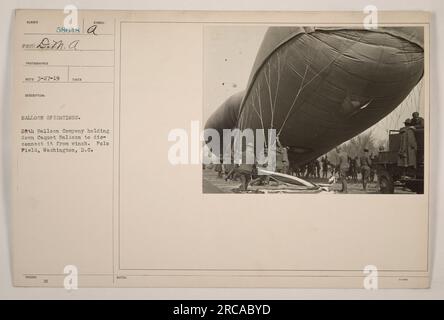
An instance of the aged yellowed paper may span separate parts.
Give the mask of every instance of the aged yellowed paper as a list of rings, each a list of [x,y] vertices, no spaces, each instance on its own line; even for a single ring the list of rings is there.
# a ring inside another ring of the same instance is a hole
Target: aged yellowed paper
[[[429,286],[429,23],[427,12],[378,12],[378,25],[365,26],[366,14],[357,12],[198,12],[84,11],[65,13],[58,10],[16,10],[13,45],[13,204],[12,243],[14,284],[18,286],[61,286],[78,281],[80,287],[319,287],[362,288],[377,281],[379,288],[425,288]],[[223,130],[253,131],[254,139],[250,145],[246,132],[236,153],[236,144],[215,146],[215,140],[236,141],[236,132],[224,139]],[[252,163],[242,163],[249,150],[257,155]],[[260,149],[257,133],[266,133]]]

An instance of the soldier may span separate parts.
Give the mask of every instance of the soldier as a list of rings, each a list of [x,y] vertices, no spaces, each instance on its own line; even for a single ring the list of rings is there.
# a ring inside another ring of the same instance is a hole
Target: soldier
[[[223,169],[222,164],[219,163],[215,165],[214,169],[218,174],[218,178],[222,178],[223,176]]]
[[[414,126],[416,128],[424,128],[424,119],[421,117],[420,117],[418,112],[414,112],[412,115],[411,124],[411,126]]]
[[[290,173],[289,172],[290,165],[288,155],[288,151],[287,147],[282,147],[282,162],[283,164],[282,173],[286,174]]]
[[[277,144],[276,145],[276,160],[275,162],[276,166],[275,171],[279,173],[283,173],[284,169],[284,161],[285,163],[284,154],[284,149],[280,143],[278,137],[276,140]],[[288,156],[287,159],[288,161]]]
[[[404,122],[405,126],[400,131],[400,145],[398,161],[398,166],[403,167],[404,169],[404,175],[406,175],[409,169],[416,169],[417,161],[417,144],[415,135],[414,128],[411,124],[411,120],[409,118]]]
[[[225,177],[225,181],[231,180],[235,180],[236,176],[237,170],[238,165],[236,163],[235,165],[233,150],[231,152],[231,162],[228,164],[224,164],[224,170],[226,174]]]
[[[375,180],[376,174],[376,168],[373,164],[377,162],[377,155],[374,155],[373,152],[370,156],[370,159],[372,164],[370,168],[370,177],[369,181],[372,182],[376,181]]]
[[[252,178],[255,169],[254,152],[254,146],[252,143],[248,143],[246,147],[246,151],[242,153],[242,158],[241,162],[237,168],[237,172],[239,176],[241,181],[241,185],[239,186],[239,190],[242,191],[246,191],[248,190],[248,186]],[[252,162],[254,163],[249,163]]]
[[[356,182],[358,181],[358,170],[359,170],[358,166],[359,160],[358,161],[358,156],[355,156],[352,160],[353,167],[352,176],[353,181]]]
[[[232,180],[236,180],[237,170],[239,166],[240,165],[235,164],[231,165],[230,171],[227,174],[225,178],[225,181]]]
[[[347,179],[347,174],[349,169],[348,156],[346,152],[340,149],[342,148],[338,147],[335,149],[338,155],[339,165],[338,163],[339,172],[339,178],[341,182],[342,186],[342,188],[340,192],[347,193],[348,193],[347,184],[346,177]]]
[[[355,158],[356,166],[356,179],[358,179],[358,176],[361,171],[361,168],[360,157],[356,156]]]
[[[322,162],[322,178],[328,178],[328,158],[326,154],[323,158],[322,156],[321,164]]]
[[[307,167],[305,178],[309,178],[314,176],[314,169],[315,171],[314,163],[315,162],[311,161],[306,164],[306,169]]]
[[[262,185],[268,185],[270,180],[270,176],[266,175],[259,174],[259,167],[266,168],[267,168],[268,164],[268,149],[266,146],[261,154],[260,154],[258,159],[257,159],[255,167],[253,171],[252,180],[250,183],[251,186]]]
[[[371,171],[372,161],[369,155],[369,151],[366,147],[364,150],[364,155],[360,157],[362,158],[360,159],[361,167],[361,171],[363,187],[364,191],[366,191],[368,182],[369,182],[370,176]]]
[[[320,176],[321,167],[319,159],[315,159],[314,161],[315,169],[316,178],[318,178],[319,180]]]

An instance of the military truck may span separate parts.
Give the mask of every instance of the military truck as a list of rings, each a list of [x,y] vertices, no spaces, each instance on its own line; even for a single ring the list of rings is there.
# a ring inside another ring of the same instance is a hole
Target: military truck
[[[415,169],[410,168],[408,171],[407,169],[398,165],[400,145],[401,143],[401,135],[399,130],[389,130],[388,151],[381,151],[378,156],[374,164],[376,168],[380,192],[384,194],[393,194],[395,190],[395,187],[401,187],[420,194],[424,193],[424,128],[415,128],[415,134],[417,145],[417,153],[416,157],[417,163]]]

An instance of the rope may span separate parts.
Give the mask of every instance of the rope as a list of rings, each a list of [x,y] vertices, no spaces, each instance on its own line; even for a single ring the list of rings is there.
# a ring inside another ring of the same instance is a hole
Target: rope
[[[314,75],[314,77],[304,85],[302,86],[303,82],[304,82],[307,70],[309,66],[307,64],[306,69],[303,80],[302,79],[301,85],[291,106],[287,114],[277,135],[278,136],[279,136],[286,124],[286,123],[290,116],[292,110],[301,92],[322,73],[335,62],[354,46],[364,38],[363,34],[357,41],[353,43],[330,62]]]
[[[264,77],[268,88],[270,104],[271,118],[271,128],[273,128],[274,113],[273,106],[271,90],[271,72],[270,61],[267,62],[268,72],[268,76],[267,73],[267,68],[265,71]]]

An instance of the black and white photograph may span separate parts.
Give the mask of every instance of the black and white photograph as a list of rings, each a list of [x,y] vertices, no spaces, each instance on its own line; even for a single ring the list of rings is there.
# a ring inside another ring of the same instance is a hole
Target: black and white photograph
[[[443,223],[436,220],[440,208],[441,156],[439,84],[439,45],[435,14],[444,8],[385,5],[378,3],[331,8],[332,1],[317,8],[276,8],[181,10],[124,9],[69,7],[33,9],[8,6],[10,38],[4,41],[11,55],[6,60],[5,88],[9,96],[7,172],[3,229],[6,236],[0,249],[3,297],[45,297],[44,293],[62,299],[89,299],[102,294],[110,298],[134,295],[155,298],[183,294],[206,299],[241,297],[272,299],[299,296],[304,299],[316,297],[366,299],[442,295],[444,261],[441,248]],[[178,302],[166,316],[276,316],[276,308],[264,304],[224,303],[224,307]]]
[[[351,26],[211,25],[204,28],[204,82],[203,113],[206,136],[203,157],[203,193],[318,194],[424,194],[424,147],[427,134],[427,114],[425,105],[424,64],[424,27],[389,25],[367,28],[361,25]],[[249,139],[248,131],[252,132],[253,140]]]

